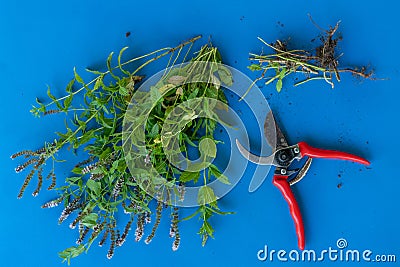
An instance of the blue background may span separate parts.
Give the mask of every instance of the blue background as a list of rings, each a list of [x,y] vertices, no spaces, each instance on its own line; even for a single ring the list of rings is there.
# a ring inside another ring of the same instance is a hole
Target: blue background
[[[343,53],[342,64],[359,65],[368,64],[375,69],[377,77],[389,79],[380,81],[360,81],[348,75],[342,75],[342,80],[333,90],[324,82],[318,81],[294,88],[290,78],[279,95],[271,85],[262,89],[280,120],[291,143],[303,140],[315,146],[348,151],[368,158],[373,163],[369,168],[347,162],[324,160],[315,160],[307,177],[294,188],[304,219],[308,249],[320,250],[335,247],[337,239],[346,238],[349,249],[370,249],[376,254],[395,254],[400,261],[400,238],[398,196],[400,181],[397,174],[398,152],[397,145],[399,84],[398,17],[397,1],[241,1],[151,1],[70,1],[0,1],[0,66],[3,118],[1,124],[0,167],[2,180],[0,188],[1,221],[0,266],[61,266],[57,252],[74,244],[77,232],[69,230],[67,224],[58,227],[57,220],[60,209],[42,210],[39,206],[52,196],[46,192],[33,199],[28,193],[20,200],[15,199],[24,176],[13,173],[17,162],[9,160],[10,154],[25,148],[36,148],[55,136],[53,132],[63,129],[63,120],[52,116],[37,120],[28,112],[36,96],[45,96],[46,83],[55,88],[62,88],[71,77],[73,66],[82,71],[85,67],[103,62],[109,53],[128,45],[132,54],[139,54],[165,46],[172,46],[197,34],[212,38],[213,44],[219,47],[226,63],[245,72],[254,78],[254,74],[247,70],[249,52],[260,52],[262,45],[255,37],[260,36],[269,42],[290,36],[291,40],[308,48],[312,46],[310,40],[320,33],[308,20],[308,12],[324,29],[342,19],[340,31],[345,38],[339,45]],[[89,253],[73,260],[73,266],[185,266],[238,266],[285,265],[290,263],[259,262],[255,254],[266,245],[271,249],[296,249],[296,237],[287,206],[279,192],[271,184],[271,175],[258,191],[252,194],[247,191],[252,168],[233,191],[220,201],[222,209],[237,211],[235,215],[212,219],[216,229],[215,240],[210,240],[205,248],[201,247],[197,231],[200,224],[195,220],[181,224],[182,244],[176,253],[171,251],[171,241],[167,236],[169,222],[164,219],[156,237],[150,245],[134,243],[132,232],[123,248],[119,248],[111,262],[106,259],[107,248],[93,247]],[[59,176],[66,175],[68,169],[58,168]],[[326,261],[317,265],[330,266],[337,263]],[[131,32],[130,38],[124,37],[127,31]],[[344,266],[358,264],[341,262]],[[310,263],[299,263],[306,267]]]

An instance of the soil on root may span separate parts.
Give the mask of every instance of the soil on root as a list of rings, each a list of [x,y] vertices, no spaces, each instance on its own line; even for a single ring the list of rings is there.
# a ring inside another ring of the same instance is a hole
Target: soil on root
[[[334,85],[334,77],[337,81],[341,80],[340,73],[350,73],[354,76],[374,80],[373,72],[365,66],[359,67],[348,67],[342,68],[339,63],[339,59],[343,54],[338,51],[338,44],[342,39],[338,32],[340,21],[333,27],[332,26],[326,31],[319,26],[310,18],[313,24],[322,32],[319,37],[313,39],[313,41],[317,40],[321,41],[314,50],[308,51],[301,49],[289,49],[286,41],[278,40],[271,44],[266,43],[265,41],[259,38],[263,43],[272,49],[274,53],[265,55],[251,54],[250,60],[257,63],[249,67],[254,70],[262,70],[261,77],[257,80],[265,79],[267,84],[275,80],[281,80],[291,73],[302,73],[307,77],[303,80],[295,83],[295,86],[305,83],[312,80],[321,79],[325,80],[333,89]],[[275,70],[275,76],[271,77],[266,77],[266,73],[271,70]]]

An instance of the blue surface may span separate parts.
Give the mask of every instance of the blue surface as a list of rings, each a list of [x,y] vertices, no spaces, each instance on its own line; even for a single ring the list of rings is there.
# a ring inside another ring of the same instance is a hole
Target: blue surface
[[[66,225],[58,226],[57,221],[60,209],[41,210],[40,205],[51,197],[49,193],[43,193],[34,199],[28,194],[21,200],[15,199],[24,176],[14,174],[15,163],[8,159],[11,154],[24,148],[35,148],[55,136],[52,132],[63,129],[63,120],[52,117],[37,120],[28,112],[36,96],[45,96],[46,84],[61,88],[70,80],[73,66],[80,70],[103,61],[110,51],[116,51],[127,45],[138,54],[164,46],[171,46],[196,34],[211,36],[214,44],[220,48],[226,63],[256,77],[246,69],[248,52],[260,52],[261,44],[255,37],[260,36],[269,41],[290,36],[307,47],[319,31],[308,21],[307,12],[323,27],[335,24],[338,19],[342,20],[340,31],[345,38],[340,45],[343,52],[342,62],[356,65],[370,63],[378,77],[389,78],[383,81],[359,81],[345,74],[333,90],[323,82],[313,82],[297,88],[291,87],[289,80],[279,95],[272,86],[263,88],[270,104],[281,120],[291,143],[304,140],[315,146],[343,150],[364,156],[372,162],[370,170],[360,165],[339,161],[315,160],[306,179],[294,188],[304,218],[308,249],[319,251],[334,247],[338,238],[346,238],[349,249],[370,250],[375,254],[395,254],[400,262],[400,241],[398,195],[400,180],[397,176],[398,152],[396,148],[398,138],[399,60],[398,14],[397,1],[376,2],[356,1],[291,1],[266,3],[261,1],[235,3],[231,1],[163,1],[150,3],[129,1],[59,1],[0,1],[0,64],[3,119],[1,126],[0,166],[2,180],[0,188],[1,221],[0,266],[61,266],[57,253],[73,244],[77,236]],[[168,221],[164,220],[154,241],[149,245],[135,243],[131,234],[127,243],[117,251],[111,262],[105,258],[107,248],[92,247],[90,253],[73,260],[73,266],[185,266],[226,266],[291,265],[274,261],[260,262],[255,254],[266,245],[271,249],[296,249],[296,237],[287,206],[279,192],[270,183],[271,177],[253,194],[248,193],[249,177],[244,177],[235,189],[221,201],[222,208],[236,211],[235,215],[212,219],[216,229],[215,239],[202,248],[197,233],[199,225],[196,220],[181,225],[182,244],[177,253],[171,252],[171,240],[167,237]],[[333,262],[326,260],[316,264],[323,266],[364,264],[360,263]],[[128,38],[124,37],[127,30],[133,34]],[[61,175],[69,170],[58,169]],[[310,266],[307,262],[298,265]]]

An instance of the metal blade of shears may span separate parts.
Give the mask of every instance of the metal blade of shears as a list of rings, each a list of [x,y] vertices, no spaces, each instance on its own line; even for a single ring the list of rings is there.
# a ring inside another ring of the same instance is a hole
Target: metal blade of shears
[[[255,163],[261,162],[270,164],[275,166],[275,152],[280,149],[288,147],[288,144],[285,137],[277,123],[274,118],[272,111],[269,111],[264,122],[264,135],[268,144],[269,144],[272,149],[272,154],[267,157],[261,158],[252,154],[248,155],[249,160]],[[249,185],[249,192],[253,192],[257,190],[265,180],[266,176],[262,177],[263,176],[254,176],[251,181]]]
[[[295,184],[304,178],[308,171],[310,167],[312,162],[312,158],[308,158],[303,166],[299,171],[295,177],[289,181],[289,185],[291,186]]]
[[[267,141],[269,145],[273,148],[274,148],[274,142],[276,139],[276,146],[275,151],[289,146],[286,139],[285,135],[282,132],[272,113],[272,111],[270,111],[267,115],[267,116],[264,123],[264,134]],[[275,131],[271,130],[274,126],[275,127]]]
[[[261,165],[273,165],[274,161],[274,158],[275,154],[265,157],[263,156],[258,156],[252,153],[245,148],[243,146],[239,141],[239,140],[236,139],[236,144],[240,153],[241,153],[243,157],[244,157],[251,162]]]

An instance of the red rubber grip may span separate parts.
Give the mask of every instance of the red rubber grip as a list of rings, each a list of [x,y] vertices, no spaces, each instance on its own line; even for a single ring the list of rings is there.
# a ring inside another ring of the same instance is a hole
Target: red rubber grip
[[[312,158],[327,158],[336,159],[347,160],[359,163],[366,165],[368,165],[371,163],[369,161],[365,159],[355,155],[349,153],[332,150],[328,150],[316,148],[313,147],[304,142],[299,142],[298,145],[302,156],[308,156]]]
[[[293,193],[287,180],[289,176],[279,175],[274,175],[273,180],[273,184],[280,190],[282,194],[289,206],[290,212],[295,225],[298,242],[298,246],[300,250],[304,250],[305,244],[305,240],[304,227],[302,217],[297,202]]]

